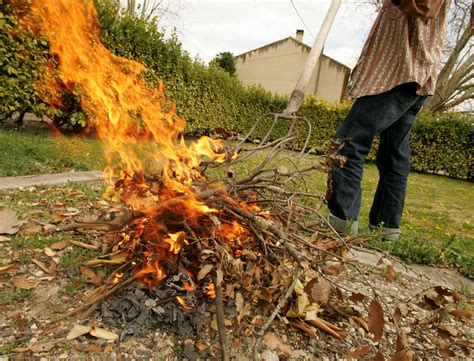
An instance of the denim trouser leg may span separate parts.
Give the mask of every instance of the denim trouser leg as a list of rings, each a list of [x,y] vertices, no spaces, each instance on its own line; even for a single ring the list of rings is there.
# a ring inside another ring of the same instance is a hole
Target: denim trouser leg
[[[410,158],[409,135],[416,116],[423,103],[424,99],[418,102],[397,121],[380,133],[380,142],[376,159],[376,163],[379,173],[379,180],[376,192],[369,216],[370,225],[375,226],[381,226],[386,229],[392,230],[396,234],[399,227],[404,206],[407,182],[410,168]]]
[[[341,155],[347,158],[343,167],[333,167],[331,173],[332,195],[328,202],[330,212],[329,221],[340,232],[356,232],[361,200],[361,183],[365,159],[371,147],[374,137],[380,133],[383,139],[377,162],[383,176],[379,185],[380,190],[372,208],[372,214],[377,226],[380,222],[398,229],[402,211],[409,166],[409,159],[408,136],[416,114],[420,109],[426,97],[417,96],[413,84],[405,84],[382,94],[358,98],[355,102],[346,118],[337,130],[335,138],[344,140],[345,144],[341,151]],[[402,179],[402,186],[391,187]],[[390,199],[392,203],[387,203],[384,199]],[[394,174],[400,174],[400,178],[396,178]]]

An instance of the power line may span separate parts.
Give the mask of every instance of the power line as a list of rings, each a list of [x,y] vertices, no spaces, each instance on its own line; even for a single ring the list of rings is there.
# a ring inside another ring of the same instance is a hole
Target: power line
[[[306,24],[303,19],[295,5],[293,1],[294,0],[290,0],[293,7],[297,15],[306,29],[313,38],[315,38],[311,31]]]

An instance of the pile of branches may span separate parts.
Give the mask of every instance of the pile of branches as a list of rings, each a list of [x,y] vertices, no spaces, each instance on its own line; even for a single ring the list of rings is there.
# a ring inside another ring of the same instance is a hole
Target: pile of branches
[[[345,161],[337,155],[343,142],[335,143],[328,156],[316,161],[314,157],[297,156],[284,147],[294,138],[289,134],[282,139],[245,149],[240,143],[236,149],[228,150],[229,155],[239,153],[239,158],[229,156],[224,164],[201,163],[202,178],[193,184],[193,194],[184,194],[162,200],[162,180],[159,175],[149,176],[137,173],[131,177],[118,180],[115,184],[116,191],[121,194],[123,205],[94,220],[75,222],[61,229],[108,234],[104,256],[90,261],[85,265],[118,264],[106,283],[89,294],[82,305],[62,317],[66,317],[84,310],[83,317],[88,316],[105,299],[132,282],[146,283],[150,292],[164,283],[177,290],[177,299],[185,309],[192,310],[195,303],[207,299],[216,299],[217,319],[223,359],[228,359],[228,348],[225,335],[223,301],[235,305],[237,311],[236,322],[246,335],[257,334],[253,355],[257,357],[262,338],[276,316],[281,315],[287,318],[289,324],[315,337],[317,327],[338,339],[345,338],[345,331],[319,317],[333,288],[328,274],[342,271],[349,245],[355,238],[342,239],[327,223],[320,209],[323,199],[307,190],[305,179],[316,171],[327,172],[333,165]],[[239,163],[256,155],[265,154],[264,159],[244,177],[236,176]],[[207,213],[194,214],[187,209],[187,202],[194,202],[209,209]],[[133,210],[131,199],[136,203],[137,199],[150,205],[145,212]],[[250,321],[248,315],[257,315]]]

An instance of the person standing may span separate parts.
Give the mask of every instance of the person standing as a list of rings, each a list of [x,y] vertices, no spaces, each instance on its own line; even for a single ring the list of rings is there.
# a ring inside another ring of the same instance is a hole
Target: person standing
[[[347,159],[342,167],[333,166],[329,179],[331,193],[328,200],[329,215],[327,221],[340,233],[358,233],[358,220],[361,202],[361,184],[365,159],[377,134],[381,137],[376,157],[376,163],[379,173],[379,180],[369,217],[369,226],[381,228],[385,240],[398,240],[400,233],[400,223],[404,206],[407,182],[410,166],[409,134],[415,119],[427,97],[434,94],[445,35],[445,20],[449,5],[449,0],[384,0],[383,4],[367,39],[352,75],[352,84],[351,95],[356,99],[346,118],[339,127],[335,135],[335,139],[341,139],[345,142],[340,154]]]

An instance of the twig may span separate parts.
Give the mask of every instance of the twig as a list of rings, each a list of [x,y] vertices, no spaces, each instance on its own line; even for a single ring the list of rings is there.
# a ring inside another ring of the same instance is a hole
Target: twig
[[[136,280],[137,276],[133,276],[125,280],[114,285],[114,286],[104,293],[99,295],[68,312],[51,321],[53,323],[59,322],[59,321],[76,314],[86,308],[91,306],[96,303],[101,301],[107,298],[113,294],[119,289],[129,284],[130,284]]]
[[[223,305],[222,296],[221,281],[217,279],[217,274],[213,270],[211,277],[215,287],[216,297],[215,296],[216,309],[217,327],[218,325],[219,340],[221,348],[221,361],[230,361],[228,342],[227,342],[225,326],[224,313],[224,309]]]
[[[253,349],[253,359],[256,361],[258,360],[258,351],[264,334],[274,319],[281,309],[286,303],[288,299],[292,294],[301,273],[301,268],[299,268],[296,273],[290,285],[283,296],[280,299],[277,305],[274,310],[261,329],[257,333],[256,338]]]

